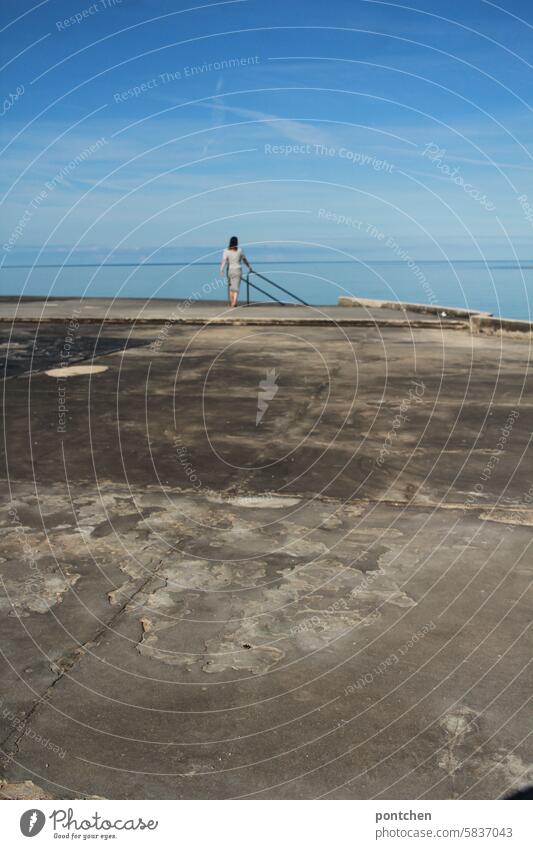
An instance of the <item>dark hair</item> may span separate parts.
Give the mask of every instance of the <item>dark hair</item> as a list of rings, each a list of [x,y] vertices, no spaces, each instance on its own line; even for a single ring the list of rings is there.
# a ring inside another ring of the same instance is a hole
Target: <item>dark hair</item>
[[[237,248],[238,246],[238,239],[236,236],[232,236],[229,241],[228,249]]]

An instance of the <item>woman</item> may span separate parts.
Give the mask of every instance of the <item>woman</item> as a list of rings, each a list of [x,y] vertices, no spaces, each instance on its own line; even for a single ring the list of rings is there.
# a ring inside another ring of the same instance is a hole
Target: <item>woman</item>
[[[220,273],[223,274],[227,264],[227,273],[229,289],[229,299],[230,307],[236,307],[237,303],[242,273],[241,262],[244,262],[251,272],[252,268],[242,250],[238,246],[238,237],[232,236],[229,242],[228,248],[224,250],[220,267]]]

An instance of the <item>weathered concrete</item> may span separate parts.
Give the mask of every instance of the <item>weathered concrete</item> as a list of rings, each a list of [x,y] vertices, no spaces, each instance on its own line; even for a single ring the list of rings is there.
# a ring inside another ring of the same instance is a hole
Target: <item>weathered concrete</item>
[[[130,798],[369,798],[496,798],[531,780],[529,628],[533,497],[530,461],[531,401],[528,343],[520,339],[469,335],[441,328],[311,327],[127,326],[108,322],[77,328],[69,362],[84,360],[108,366],[106,372],[57,380],[44,374],[60,359],[66,324],[16,325],[11,336],[17,359],[5,384],[4,506],[0,513],[3,591],[0,621],[3,664],[0,719],[4,753],[0,795]],[[68,410],[60,425],[58,397]]]
[[[470,329],[472,333],[509,334],[527,334],[531,337],[533,333],[533,325],[530,321],[510,319],[479,314],[470,316]]]
[[[338,306],[357,308],[364,308],[373,310],[378,309],[401,311],[403,313],[422,313],[428,315],[444,315],[455,318],[467,318],[481,316],[490,316],[490,314],[482,311],[440,305],[411,302],[404,302],[392,300],[373,299],[351,296],[340,296],[338,299]]]
[[[395,304],[388,308],[379,302],[348,312],[340,306],[302,306],[298,304],[255,303],[248,305],[241,303],[236,309],[230,309],[225,301],[152,299],[58,298],[53,299],[19,298],[11,297],[0,298],[0,323],[24,322],[45,323],[71,320],[73,316],[79,324],[92,324],[96,322],[109,322],[139,326],[143,324],[160,325],[245,325],[382,326],[403,326],[408,323],[415,327],[444,327],[468,329],[468,323],[458,319],[468,319],[470,314],[466,312],[444,319],[436,311],[426,310],[427,314],[421,319],[419,310],[404,310],[400,318]]]

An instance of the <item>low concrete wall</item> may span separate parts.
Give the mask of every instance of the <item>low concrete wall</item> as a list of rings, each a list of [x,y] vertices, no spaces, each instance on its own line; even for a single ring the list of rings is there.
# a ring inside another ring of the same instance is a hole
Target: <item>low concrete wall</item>
[[[434,315],[441,315],[445,312],[445,317],[454,318],[465,318],[469,319],[473,316],[489,316],[492,314],[482,312],[475,310],[469,310],[461,308],[405,302],[391,301],[372,299],[350,296],[342,296],[338,298],[338,306],[353,307],[380,308],[404,311],[417,312]]]
[[[505,334],[514,333],[522,335],[531,334],[533,330],[533,324],[529,321],[501,318],[482,314],[470,316],[470,329],[473,334],[485,333],[496,334]]]
[[[450,320],[462,318],[467,320],[469,324],[465,323],[459,326],[469,328],[472,334],[514,334],[522,337],[526,334],[533,334],[533,323],[528,321],[502,318],[494,316],[491,313],[452,307],[404,302],[379,300],[348,296],[343,296],[338,299],[339,306],[352,307],[381,308],[402,311],[417,312],[434,315],[438,315]]]

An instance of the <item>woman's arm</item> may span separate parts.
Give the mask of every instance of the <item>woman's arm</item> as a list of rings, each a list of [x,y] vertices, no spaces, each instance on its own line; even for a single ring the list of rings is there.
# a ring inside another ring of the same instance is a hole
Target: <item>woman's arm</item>
[[[220,274],[223,274],[227,261],[227,256],[225,250],[223,253],[222,260],[220,266]]]
[[[242,260],[246,265],[251,272],[253,270],[247,258],[244,253],[243,253],[241,257]]]

